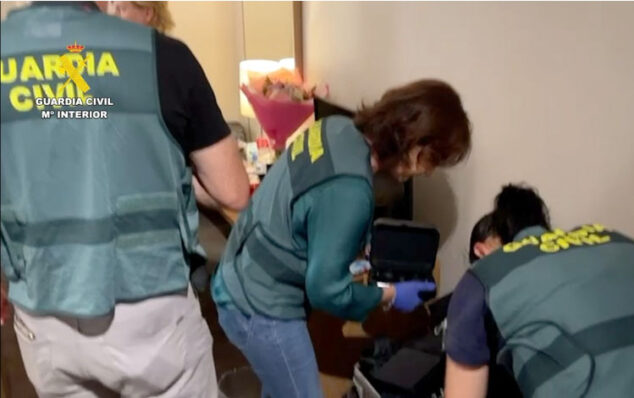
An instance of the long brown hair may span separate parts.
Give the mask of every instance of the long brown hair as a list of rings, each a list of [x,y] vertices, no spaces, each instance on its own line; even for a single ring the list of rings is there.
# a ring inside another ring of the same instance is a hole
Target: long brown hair
[[[471,126],[458,94],[449,84],[438,80],[424,79],[387,91],[377,102],[370,106],[362,105],[355,115],[355,125],[370,141],[382,167],[391,167],[406,159],[410,150],[417,145],[423,146],[426,159],[435,166],[450,166],[456,164],[466,157],[471,147]]]

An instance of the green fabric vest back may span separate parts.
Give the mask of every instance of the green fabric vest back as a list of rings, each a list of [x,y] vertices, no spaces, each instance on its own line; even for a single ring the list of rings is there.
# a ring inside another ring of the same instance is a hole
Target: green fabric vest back
[[[188,257],[201,249],[196,239],[197,215],[191,184],[191,171],[186,165],[183,153],[163,122],[159,103],[153,30],[90,10],[83,10],[78,7],[35,5],[12,13],[2,25],[2,116],[1,149],[2,267],[10,280],[10,298],[19,305],[38,312],[90,316],[108,313],[118,301],[133,301],[187,289],[189,274]],[[43,116],[41,110],[59,110],[50,106],[38,108],[35,97],[79,97],[81,84],[73,80],[64,86],[72,71],[61,69],[63,53],[67,55],[90,89],[84,94],[97,98],[110,98],[114,106],[61,106],[60,110],[104,110],[108,112],[106,119],[67,119]],[[69,54],[67,46],[76,43],[84,47],[83,52]]]
[[[536,226],[522,231],[514,241],[476,263],[471,270],[487,289],[488,305],[504,341],[497,360],[510,366],[525,397],[627,397],[634,392],[634,288],[634,241],[618,232],[610,232],[599,224],[583,226],[567,233],[559,229],[550,232]]]
[[[372,187],[372,175],[369,146],[349,118],[334,116],[320,120],[298,137],[271,169],[254,195],[248,207],[242,213],[232,231],[219,268],[227,290],[238,308],[247,313],[258,313],[277,318],[288,319],[305,317],[305,293],[304,289],[307,261],[305,246],[295,240],[292,222],[292,207],[295,199],[315,186],[338,176],[357,176],[367,181]]]

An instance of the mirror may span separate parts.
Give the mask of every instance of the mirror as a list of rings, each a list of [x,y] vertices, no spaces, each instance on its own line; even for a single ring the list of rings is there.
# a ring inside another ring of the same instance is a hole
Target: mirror
[[[170,1],[169,6],[174,22],[174,28],[169,34],[185,42],[190,48],[202,66],[214,90],[219,105],[227,122],[237,122],[244,128],[248,141],[253,139],[259,134],[260,130],[256,120],[243,116],[240,111],[239,72],[239,61],[250,59],[267,59],[276,61],[285,58],[295,58],[295,64],[301,75],[302,67],[301,6],[300,2],[279,1],[275,2],[208,2]]]

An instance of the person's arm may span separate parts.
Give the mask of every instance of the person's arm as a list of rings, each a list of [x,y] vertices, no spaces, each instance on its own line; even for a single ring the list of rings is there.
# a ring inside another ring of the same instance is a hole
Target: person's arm
[[[487,330],[485,324],[485,316],[487,312],[484,287],[480,282],[471,272],[466,272],[454,291],[448,308],[446,340],[447,362],[445,381],[445,396],[449,398],[481,398],[486,397],[491,350],[488,345]]]
[[[248,178],[241,159],[236,141],[232,136],[227,137],[212,145],[192,152],[190,156],[196,171],[194,186],[196,197],[199,203],[208,207],[217,207],[216,203],[234,210],[240,210],[247,206],[249,198],[249,187]]]
[[[181,147],[184,153],[193,164],[194,178],[192,182],[197,200],[201,205],[211,207],[224,206],[237,210],[242,209],[248,203],[249,189],[248,179],[241,160],[237,144],[230,134],[230,130],[217,103],[214,92],[201,66],[191,51],[184,43],[161,34],[156,35],[157,66],[158,82],[162,116],[168,128]]]
[[[193,174],[192,179],[192,185],[194,190],[196,202],[204,207],[210,208],[218,210],[220,207],[217,201],[213,198],[209,194],[202,186],[195,174]]]
[[[448,355],[447,360],[445,380],[445,388],[444,393],[446,398],[485,398],[487,393],[487,389],[489,369],[489,365],[472,366],[459,363],[455,361]]]
[[[390,301],[393,295],[393,288],[384,289],[374,286],[366,286],[353,282],[348,266],[355,258],[364,240],[367,229],[372,219],[373,207],[373,198],[370,186],[360,178],[352,177],[339,177],[306,192],[295,204],[293,210],[294,215],[305,220],[308,261],[306,279],[306,291],[308,299],[313,307],[320,309],[345,319],[361,320],[383,300]]]

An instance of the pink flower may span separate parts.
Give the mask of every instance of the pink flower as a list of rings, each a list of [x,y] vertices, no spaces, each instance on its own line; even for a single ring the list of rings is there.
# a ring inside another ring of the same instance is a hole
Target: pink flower
[[[243,85],[241,88],[251,105],[258,121],[271,140],[274,148],[280,150],[284,149],[286,140],[289,136],[299,128],[314,111],[313,99],[310,99],[299,102],[293,100],[285,93],[281,92],[275,94],[276,98],[272,98],[256,92]]]

